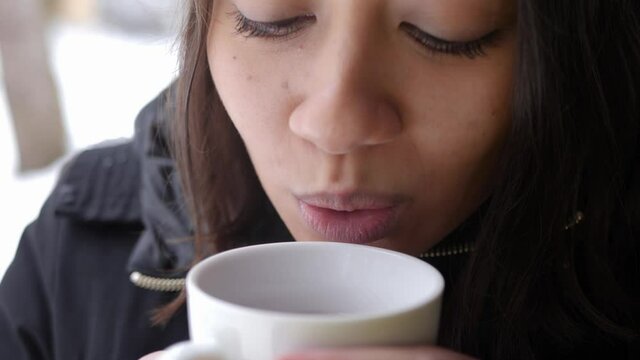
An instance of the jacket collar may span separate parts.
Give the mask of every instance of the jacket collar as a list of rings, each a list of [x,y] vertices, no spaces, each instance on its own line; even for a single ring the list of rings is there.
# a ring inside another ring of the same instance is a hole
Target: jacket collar
[[[142,219],[145,228],[130,257],[128,266],[130,271],[138,271],[153,276],[183,276],[193,262],[193,243],[192,239],[193,229],[183,197],[178,174],[169,152],[168,137],[169,116],[172,112],[169,89],[162,93],[142,110],[136,120],[136,129],[133,143],[140,160],[140,203]]]
[[[104,143],[76,155],[63,170],[54,194],[57,214],[83,223],[108,226],[124,226],[142,230],[128,263],[129,270],[142,272],[154,276],[182,276],[192,262],[193,248],[191,239],[192,227],[183,201],[180,182],[167,146],[168,102],[170,90],[166,90],[141,110],[136,119],[134,140]]]

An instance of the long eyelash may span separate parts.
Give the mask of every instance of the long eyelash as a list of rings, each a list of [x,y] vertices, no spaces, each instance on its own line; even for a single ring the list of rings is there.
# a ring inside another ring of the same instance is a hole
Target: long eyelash
[[[429,51],[457,56],[464,56],[470,59],[474,59],[478,57],[486,55],[486,47],[494,44],[498,39],[500,34],[499,30],[494,31],[484,36],[479,39],[467,42],[452,42],[440,39],[422,31],[413,25],[406,23],[402,23],[401,28],[405,30],[408,34]]]
[[[238,11],[235,11],[231,14],[235,16],[236,24],[235,29],[238,34],[241,34],[246,37],[275,38],[285,38],[295,33],[303,28],[306,22],[315,20],[312,16],[300,16],[288,19],[272,22],[261,22],[250,20]]]
[[[485,51],[486,47],[492,45],[497,41],[500,34],[498,30],[492,32],[476,40],[465,42],[453,42],[440,39],[431,35],[408,23],[401,23],[401,28],[427,50],[437,54],[446,54],[456,56],[462,56],[472,59],[486,55]],[[285,39],[294,34],[303,28],[307,22],[315,21],[315,17],[311,15],[305,15],[287,19],[271,22],[260,22],[249,19],[237,10],[230,13],[236,19],[236,24],[235,28],[236,32],[248,38],[252,37],[276,39]]]

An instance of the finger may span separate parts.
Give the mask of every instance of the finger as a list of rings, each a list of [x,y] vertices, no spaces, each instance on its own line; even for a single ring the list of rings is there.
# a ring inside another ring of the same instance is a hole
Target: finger
[[[156,360],[160,358],[160,357],[163,353],[163,351],[159,351],[146,355],[139,359],[140,360]]]
[[[469,356],[438,347],[416,347],[414,348],[357,348],[343,349],[321,350],[314,350],[291,354],[281,358],[280,360],[473,360]]]

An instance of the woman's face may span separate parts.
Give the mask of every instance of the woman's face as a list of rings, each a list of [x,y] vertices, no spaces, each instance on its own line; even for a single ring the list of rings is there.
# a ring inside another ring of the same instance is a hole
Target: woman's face
[[[509,125],[515,45],[513,0],[216,0],[208,40],[208,55],[212,76],[225,108],[242,137],[264,189],[293,236],[300,241],[334,241],[364,243],[417,255],[433,246],[472,213],[488,195],[495,177],[496,165]]]

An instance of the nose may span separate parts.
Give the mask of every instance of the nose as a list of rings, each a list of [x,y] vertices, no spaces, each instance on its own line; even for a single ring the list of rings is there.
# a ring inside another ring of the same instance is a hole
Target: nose
[[[394,104],[392,96],[385,89],[389,74],[383,61],[379,61],[375,50],[381,47],[367,42],[370,36],[358,36],[352,31],[343,31],[326,39],[324,48],[311,66],[311,75],[307,81],[311,83],[301,101],[290,115],[289,124],[291,131],[325,153],[333,155],[344,155],[363,147],[377,146],[391,142],[402,133],[402,124],[398,109]]]
[[[390,102],[385,99],[370,95],[366,91],[349,93],[338,89],[332,88],[314,96],[298,106],[291,116],[289,124],[291,130],[300,137],[308,141],[324,152],[334,155],[343,155],[362,147],[380,145],[393,141],[402,131],[401,122],[397,113]]]

